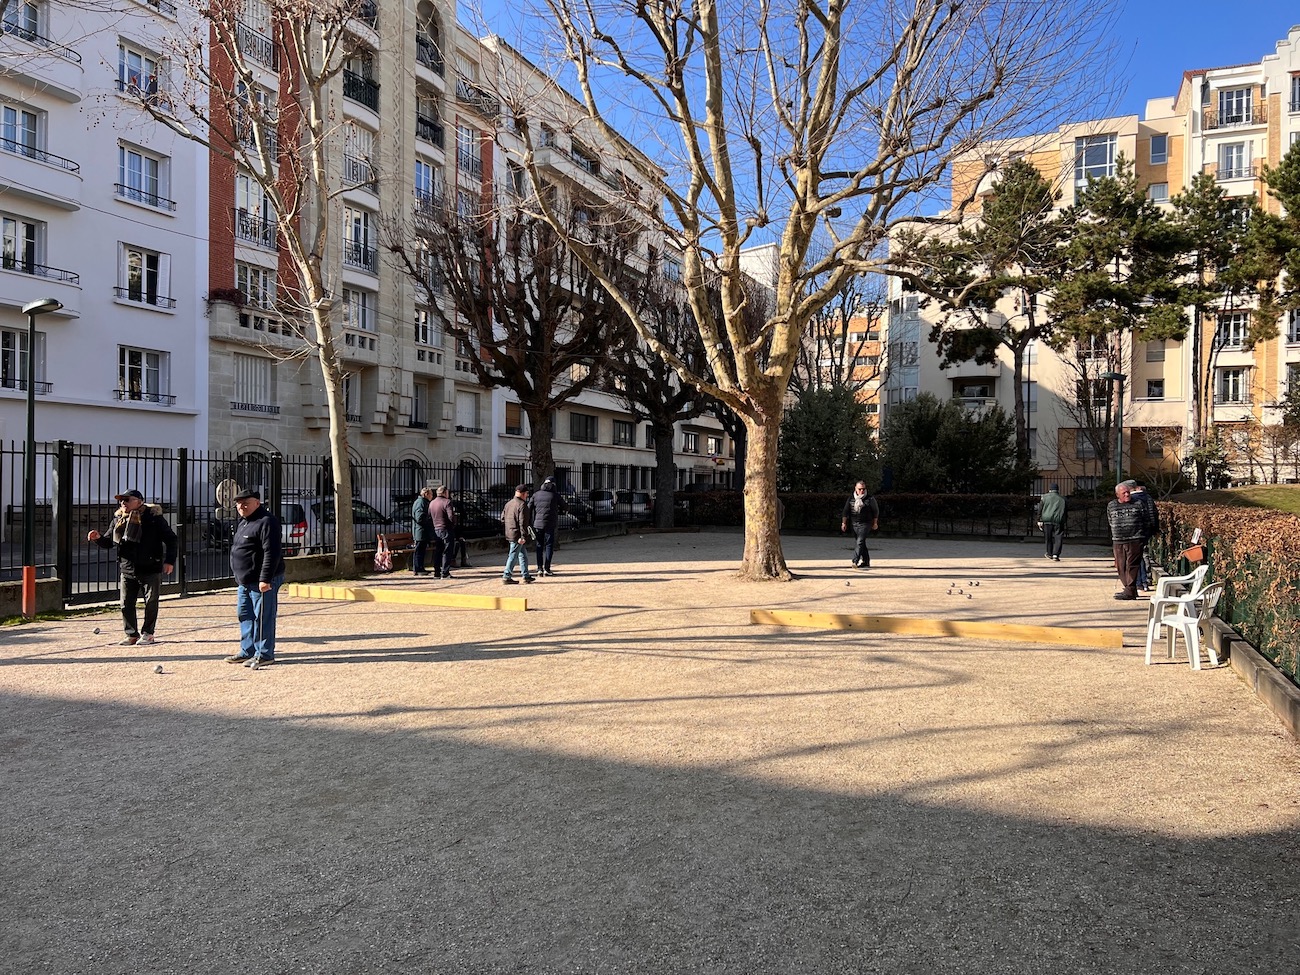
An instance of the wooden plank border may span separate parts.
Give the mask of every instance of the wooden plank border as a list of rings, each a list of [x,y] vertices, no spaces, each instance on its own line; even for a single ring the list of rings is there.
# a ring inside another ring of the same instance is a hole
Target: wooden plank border
[[[291,584],[284,587],[286,594],[303,598],[361,602],[390,603],[465,609],[479,609],[522,612],[527,610],[527,599],[523,597],[506,597],[394,589],[374,589],[313,584]]]
[[[754,624],[848,630],[909,635],[957,637],[1091,647],[1109,649],[1122,649],[1124,645],[1123,630],[1055,627],[1008,623],[849,614],[812,613],[780,610],[755,609],[750,611],[750,623]]]

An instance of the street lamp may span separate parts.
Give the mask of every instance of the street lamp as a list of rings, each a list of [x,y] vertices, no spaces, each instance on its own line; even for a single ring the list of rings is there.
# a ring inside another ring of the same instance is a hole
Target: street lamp
[[[1116,440],[1115,462],[1116,484],[1120,482],[1122,475],[1123,415],[1124,384],[1127,375],[1119,372],[1112,371],[1101,374],[1100,378],[1117,385]]]
[[[22,614],[28,619],[35,618],[36,612],[35,525],[36,483],[35,399],[36,319],[38,315],[59,311],[63,306],[58,300],[51,298],[38,299],[23,306],[22,311],[28,318],[28,331],[26,373],[26,427],[23,516]]]

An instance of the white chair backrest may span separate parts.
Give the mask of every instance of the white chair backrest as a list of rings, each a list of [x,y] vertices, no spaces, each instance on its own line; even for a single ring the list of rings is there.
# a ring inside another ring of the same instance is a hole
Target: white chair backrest
[[[1161,598],[1173,595],[1177,586],[1186,586],[1188,591],[1184,595],[1197,596],[1204,584],[1204,580],[1209,569],[1208,565],[1202,565],[1190,573],[1182,576],[1163,576],[1158,580],[1156,597]]]
[[[1199,621],[1209,620],[1214,614],[1224,590],[1224,583],[1216,583],[1203,589],[1198,595],[1199,607]]]

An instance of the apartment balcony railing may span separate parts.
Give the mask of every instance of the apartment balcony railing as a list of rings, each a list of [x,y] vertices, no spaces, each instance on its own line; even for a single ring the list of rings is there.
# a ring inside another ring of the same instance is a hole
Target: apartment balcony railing
[[[129,287],[114,287],[114,293],[117,298],[161,308],[171,309],[176,307],[176,299],[149,293],[144,289]]]
[[[151,76],[147,78],[129,77],[116,79],[116,87],[119,92],[138,98],[143,102],[154,106],[169,109],[171,104],[164,85],[163,87],[156,76]]]
[[[416,137],[434,145],[439,148],[445,148],[445,130],[443,124],[435,118],[416,114]]]
[[[234,122],[240,143],[245,147],[256,152],[255,125],[251,118],[241,114]],[[267,148],[273,159],[279,155],[277,124],[275,120],[269,118],[263,121],[263,137],[267,144]]]
[[[25,378],[9,376],[0,377],[0,388],[22,391],[26,392],[27,386]],[[33,385],[33,390],[38,395],[46,395],[53,391],[53,382],[36,381]]]
[[[483,165],[481,157],[471,152],[459,149],[457,153],[457,167],[459,171],[480,179],[483,173]]]
[[[2,21],[0,25],[0,29],[5,33],[14,35],[28,42],[47,49],[56,55],[72,63],[80,64],[82,59],[80,55],[74,50],[58,43],[35,31],[18,24]]]
[[[435,73],[441,76],[445,76],[445,61],[441,51],[433,40],[425,34],[416,33],[416,53],[417,61],[427,67]]]
[[[377,275],[377,250],[362,242],[344,241],[343,246],[343,262],[347,266],[361,269]]]
[[[278,53],[274,42],[266,35],[239,20],[236,24],[236,39],[239,50],[247,56],[273,70],[278,70]]]
[[[119,388],[114,391],[115,398],[120,401],[129,401],[148,402],[168,406],[174,405],[176,401],[176,395],[138,390],[126,390]]]
[[[243,209],[235,209],[234,214],[234,234],[238,238],[272,250],[276,249],[276,226],[274,221],[265,220],[258,215]]]
[[[480,87],[462,79],[457,81],[456,88],[457,100],[471,108],[486,118],[496,118],[500,113],[500,101]]]
[[[1202,112],[1203,129],[1208,130],[1223,128],[1265,124],[1268,120],[1267,106],[1261,103],[1252,105],[1240,110],[1222,113],[1216,108],[1207,108]]]
[[[151,192],[125,184],[117,183],[115,187],[115,195],[120,198],[148,205],[160,209],[175,211],[177,207],[176,202]]]
[[[38,161],[64,169],[72,173],[77,173],[80,169],[79,164],[69,159],[8,138],[0,138],[0,149]]]
[[[40,264],[8,253],[0,256],[0,268],[39,277],[71,284],[79,284],[79,274],[69,271]]]
[[[355,17],[373,30],[377,30],[378,14],[378,7],[374,0],[362,0],[358,7]]]
[[[1226,181],[1238,179],[1258,178],[1260,170],[1259,162],[1251,162],[1226,167],[1216,163],[1211,163],[1204,166],[1204,171],[1213,175],[1216,181]]]
[[[478,435],[480,435],[484,432],[482,427],[457,424],[455,428],[457,432]]]
[[[378,96],[379,86],[377,82],[344,68],[343,75],[343,92],[345,97],[361,104],[377,113],[380,105]]]
[[[415,192],[415,209],[418,214],[431,217],[435,216],[441,211],[444,201],[444,197],[441,193],[417,190]]]
[[[147,5],[153,7],[168,16],[175,17],[177,12],[175,5],[165,0],[141,0]]]
[[[349,188],[365,188],[374,189],[374,175],[372,167],[368,161],[359,157],[345,154],[343,158],[343,178],[345,185]]]
[[[271,415],[278,415],[280,412],[280,406],[272,404],[266,404],[251,402],[245,402],[231,401],[230,408],[233,411]]]
[[[360,424],[362,421],[362,415],[358,413],[345,413],[345,418],[346,422],[351,423]]]
[[[429,421],[410,419],[407,425],[409,429],[426,430],[429,428]]]
[[[1293,96],[1289,104],[1289,112],[1294,113],[1300,113],[1300,95],[1296,96]]]

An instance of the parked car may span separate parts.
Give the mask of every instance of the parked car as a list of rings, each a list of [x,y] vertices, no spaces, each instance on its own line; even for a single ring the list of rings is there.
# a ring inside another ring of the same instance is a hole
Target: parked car
[[[578,525],[590,523],[593,519],[593,512],[590,505],[575,493],[566,493],[562,495],[567,513],[573,517]]]
[[[285,556],[293,556],[299,554],[304,545],[308,529],[307,514],[302,504],[297,502],[282,502],[276,513],[282,525],[282,551]],[[223,518],[215,516],[208,521],[203,533],[202,540],[205,547],[226,550],[230,548],[239,520],[237,516]]]
[[[653,511],[653,501],[649,492],[621,490],[615,493],[615,509],[621,515],[634,518],[649,518]]]
[[[302,509],[304,528],[298,537],[307,553],[331,550],[335,547],[335,503],[333,497],[318,498],[308,497],[285,503]],[[409,530],[409,515],[406,521],[399,524],[364,501],[352,498],[352,512],[354,527],[354,545],[362,547],[373,545],[378,534],[387,532]]]
[[[612,517],[614,513],[615,492],[607,489],[595,489],[588,492],[587,502],[591,509],[593,520],[602,517]]]
[[[499,517],[493,517],[479,497],[471,493],[469,497],[455,497],[452,503],[456,506],[458,521],[458,533],[461,538],[470,539],[493,537],[502,537],[504,533],[503,523]],[[395,505],[390,515],[395,531],[412,531],[412,498],[411,502],[400,502]]]

